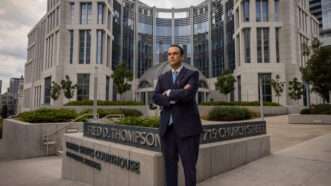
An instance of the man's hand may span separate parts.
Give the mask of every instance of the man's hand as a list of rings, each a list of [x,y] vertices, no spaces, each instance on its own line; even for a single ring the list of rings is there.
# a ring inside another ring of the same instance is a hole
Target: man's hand
[[[185,91],[186,90],[192,89],[192,86],[190,84],[186,84],[184,87]]]
[[[165,91],[162,93],[162,95],[167,96],[169,96],[171,89],[169,89]]]

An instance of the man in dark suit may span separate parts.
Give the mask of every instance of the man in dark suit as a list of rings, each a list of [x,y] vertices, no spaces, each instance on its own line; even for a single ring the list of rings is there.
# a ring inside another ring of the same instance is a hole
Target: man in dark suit
[[[168,50],[168,62],[171,68],[172,69],[164,73],[159,76],[153,97],[154,103],[160,106],[160,130],[161,148],[165,162],[166,184],[168,186],[178,186],[178,155],[180,156],[184,170],[185,180],[185,186],[196,186],[196,165],[198,157],[200,137],[202,130],[201,122],[199,113],[195,98],[198,89],[199,75],[198,71],[194,71],[184,67],[183,65],[184,53],[183,49],[178,45],[172,45]]]

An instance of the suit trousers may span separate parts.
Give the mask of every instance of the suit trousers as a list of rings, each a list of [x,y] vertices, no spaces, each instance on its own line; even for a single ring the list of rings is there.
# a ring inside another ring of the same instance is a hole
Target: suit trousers
[[[166,186],[178,186],[178,156],[181,159],[184,171],[185,181],[185,186],[196,186],[196,165],[198,157],[199,151],[200,135],[191,136],[182,138],[177,135],[175,130],[173,124],[167,127],[165,135],[161,139],[161,149],[163,154],[165,166],[165,176]]]

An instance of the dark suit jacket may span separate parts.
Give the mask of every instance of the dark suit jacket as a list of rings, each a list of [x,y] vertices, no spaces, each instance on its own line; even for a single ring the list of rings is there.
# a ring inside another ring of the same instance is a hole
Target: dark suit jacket
[[[173,116],[174,128],[178,136],[183,137],[198,135],[202,132],[202,129],[200,117],[197,105],[195,100],[195,96],[197,92],[199,83],[199,75],[198,71],[194,71],[187,68],[183,67],[177,76],[175,84],[173,84],[172,79],[172,74],[171,70],[159,76],[155,90],[152,98],[155,104],[159,105],[161,107],[160,120],[160,136],[162,137],[166,132],[170,117],[171,112]],[[167,90],[168,89],[172,89],[169,96],[162,95],[163,92]],[[190,84],[191,88],[189,90],[185,90],[184,87],[186,84]],[[171,99],[177,102],[174,104],[170,104]]]

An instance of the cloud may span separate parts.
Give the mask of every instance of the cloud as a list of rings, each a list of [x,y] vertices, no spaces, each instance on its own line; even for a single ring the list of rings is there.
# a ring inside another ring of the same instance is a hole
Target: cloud
[[[24,65],[26,61],[27,49],[27,34],[44,14],[45,14],[46,10],[46,0],[0,0],[0,80],[3,80],[2,93],[8,88],[9,82],[9,77],[19,77],[23,74],[24,70]]]

